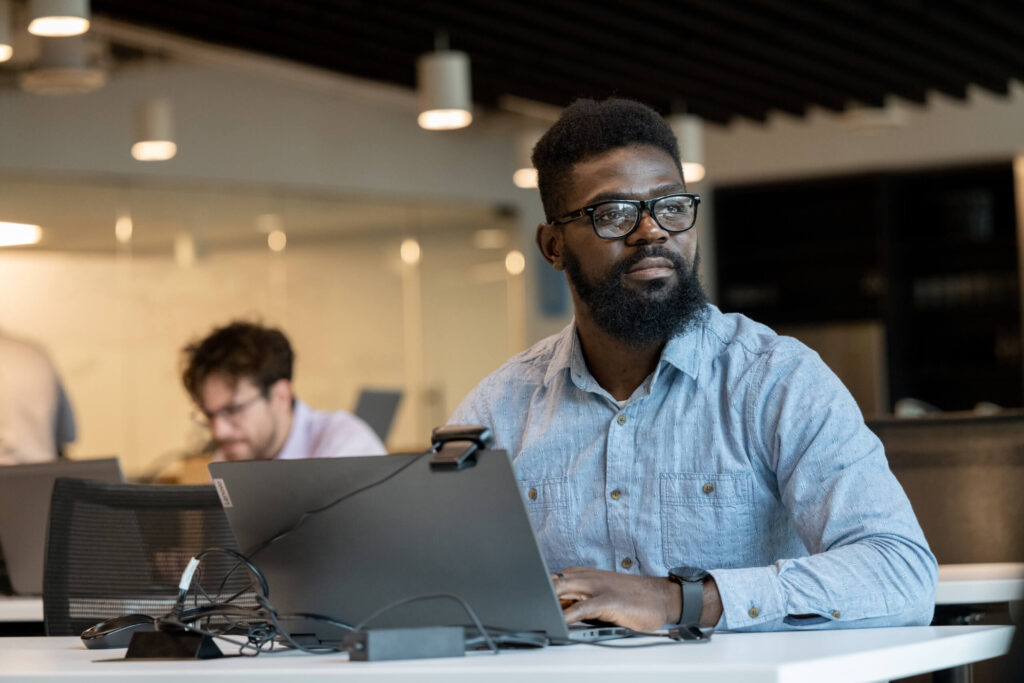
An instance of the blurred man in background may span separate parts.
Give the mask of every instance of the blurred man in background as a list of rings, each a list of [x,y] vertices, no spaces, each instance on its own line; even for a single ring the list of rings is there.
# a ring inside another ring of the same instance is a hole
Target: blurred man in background
[[[0,464],[24,464],[51,461],[63,453],[65,445],[76,439],[76,427],[72,408],[55,368],[45,350],[37,344],[10,336],[0,330]]]
[[[386,454],[385,446],[369,426],[357,417],[344,411],[315,411],[294,396],[292,384],[294,354],[287,338],[280,330],[252,323],[236,321],[215,330],[205,338],[184,348],[183,384],[197,406],[197,420],[209,429],[216,460],[243,460],[293,459]]]

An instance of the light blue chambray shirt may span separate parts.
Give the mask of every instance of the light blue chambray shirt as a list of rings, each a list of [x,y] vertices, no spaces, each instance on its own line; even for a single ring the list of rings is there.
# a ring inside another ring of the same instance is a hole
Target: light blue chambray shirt
[[[490,425],[500,448],[510,452],[529,513],[550,570],[579,565],[639,575],[666,576],[669,568],[686,565],[708,568],[718,585],[725,610],[719,628],[750,630],[927,625],[933,612],[938,567],[903,490],[890,471],[880,442],[866,426],[851,394],[811,349],[739,314],[725,314],[710,305],[705,318],[668,342],[656,369],[622,406],[588,372],[574,324],[513,358],[479,384],[456,409],[449,423]],[[789,615],[821,615],[811,619],[793,619]]]

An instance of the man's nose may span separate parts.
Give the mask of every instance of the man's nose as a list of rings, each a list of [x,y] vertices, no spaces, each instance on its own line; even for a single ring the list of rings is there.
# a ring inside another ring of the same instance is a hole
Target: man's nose
[[[215,414],[211,417],[209,422],[211,435],[215,440],[219,440],[228,435],[232,432],[232,426],[230,420],[223,416]]]
[[[663,243],[668,239],[669,233],[660,226],[654,218],[652,211],[647,209],[642,209],[639,224],[636,229],[628,238],[628,243],[633,244]]]

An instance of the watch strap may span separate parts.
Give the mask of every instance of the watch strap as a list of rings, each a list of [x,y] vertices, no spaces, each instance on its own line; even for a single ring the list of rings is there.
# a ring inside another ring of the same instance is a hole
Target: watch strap
[[[682,607],[680,619],[677,625],[698,625],[702,609],[703,599],[703,581],[681,581],[680,583],[682,594]]]

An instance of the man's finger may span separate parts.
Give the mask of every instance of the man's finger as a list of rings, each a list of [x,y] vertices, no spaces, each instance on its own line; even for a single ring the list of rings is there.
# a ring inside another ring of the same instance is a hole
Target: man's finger
[[[616,616],[607,603],[607,600],[601,597],[591,599],[579,600],[563,610],[566,623],[572,623],[588,619],[599,619],[605,621],[616,622]]]

